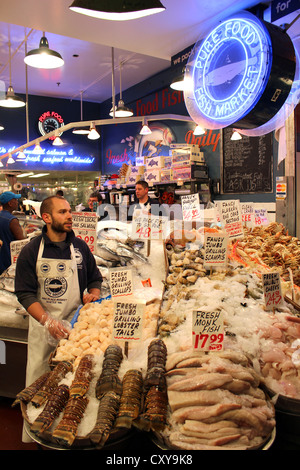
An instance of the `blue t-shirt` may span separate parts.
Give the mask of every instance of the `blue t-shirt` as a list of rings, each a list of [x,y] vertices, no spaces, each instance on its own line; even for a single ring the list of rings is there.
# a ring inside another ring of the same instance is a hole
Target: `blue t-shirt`
[[[11,221],[17,217],[4,209],[0,213],[0,239],[3,243],[0,249],[0,274],[11,265],[10,242],[16,240],[12,233],[9,227]]]

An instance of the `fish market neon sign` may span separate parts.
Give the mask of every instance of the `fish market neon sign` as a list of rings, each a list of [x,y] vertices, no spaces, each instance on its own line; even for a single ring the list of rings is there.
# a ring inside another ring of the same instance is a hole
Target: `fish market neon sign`
[[[202,42],[200,46],[196,45],[191,64],[193,68],[190,72],[190,88],[185,94],[185,98],[188,109],[192,107],[192,111],[210,121],[216,123],[216,127],[223,127],[237,121],[252,109],[260,98],[264,90],[270,74],[272,60],[270,58],[272,51],[271,41],[268,33],[256,17],[248,18],[245,14],[230,18],[214,28]]]

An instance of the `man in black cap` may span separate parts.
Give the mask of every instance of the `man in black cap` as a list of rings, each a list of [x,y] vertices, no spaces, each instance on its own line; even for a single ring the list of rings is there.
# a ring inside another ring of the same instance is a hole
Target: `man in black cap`
[[[0,196],[0,203],[3,207],[3,209],[0,213],[0,240],[2,241],[2,245],[0,251],[0,274],[11,265],[10,243],[15,240],[21,240],[25,238],[24,233],[16,216],[11,213],[18,209],[18,200],[22,196],[9,191],[4,191]]]

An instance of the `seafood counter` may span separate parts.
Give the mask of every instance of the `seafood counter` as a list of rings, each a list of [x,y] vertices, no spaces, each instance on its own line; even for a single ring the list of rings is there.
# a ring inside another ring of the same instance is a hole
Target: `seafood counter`
[[[147,432],[158,446],[169,449],[201,450],[224,449],[232,450],[261,449],[272,439],[276,426],[275,409],[277,396],[283,396],[296,400],[300,400],[300,320],[298,312],[290,303],[285,302],[275,311],[267,311],[265,307],[261,274],[280,269],[284,295],[292,289],[288,267],[296,267],[292,259],[297,255],[298,239],[289,239],[281,225],[271,224],[260,231],[257,242],[261,247],[254,246],[256,232],[247,232],[245,238],[229,245],[229,260],[226,267],[209,270],[204,267],[204,247],[197,243],[172,240],[165,245],[157,241],[152,241],[149,253],[146,244],[128,239],[126,232],[110,230],[100,234],[95,258],[105,280],[105,299],[79,308],[78,316],[68,339],[60,341],[49,361],[51,371],[29,387],[18,394],[15,405],[19,402],[31,436],[40,438],[44,443],[65,448],[85,446],[102,449],[137,430]],[[109,296],[109,268],[117,266],[130,266],[133,270],[134,297],[145,300],[143,331],[140,341],[130,342],[128,352],[123,341],[113,341],[114,300]],[[225,336],[222,351],[204,351],[192,348],[192,314],[199,309],[204,312],[221,311],[223,316]],[[271,250],[272,243],[277,245],[275,251],[282,253],[281,259],[266,255],[263,238]],[[288,244],[292,240],[293,250],[287,256]],[[196,233],[195,239],[200,240],[204,233]]]

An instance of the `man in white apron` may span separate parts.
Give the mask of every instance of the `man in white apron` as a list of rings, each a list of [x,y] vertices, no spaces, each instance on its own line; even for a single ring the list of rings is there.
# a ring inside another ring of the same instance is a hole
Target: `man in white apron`
[[[42,235],[35,237],[24,247],[19,255],[16,268],[15,291],[19,301],[27,310],[29,314],[28,349],[26,376],[26,386],[28,386],[49,369],[48,361],[50,353],[55,349],[47,340],[47,334],[58,340],[68,336],[69,330],[64,324],[63,320],[71,320],[79,305],[94,301],[99,298],[102,278],[89,247],[83,240],[76,237],[72,229],[72,215],[69,203],[62,197],[53,196],[44,200],[41,206],[41,215],[46,225],[42,231]]]

